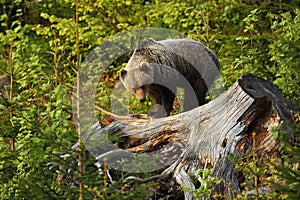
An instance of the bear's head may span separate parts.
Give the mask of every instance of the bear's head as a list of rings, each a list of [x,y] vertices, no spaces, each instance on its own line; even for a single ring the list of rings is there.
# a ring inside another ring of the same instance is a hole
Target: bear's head
[[[165,60],[161,58],[166,51],[167,51],[166,47],[158,42],[151,38],[149,38],[138,45],[138,47],[134,50],[133,54],[130,59],[126,66],[126,70],[128,68],[133,68],[137,67],[143,63],[145,62],[148,63],[156,63],[165,64],[160,62]]]
[[[135,95],[140,102],[145,101],[148,86],[153,83],[158,84],[165,85],[166,82],[174,81],[178,80],[178,74],[175,70],[171,68],[173,58],[169,55],[173,56],[172,52],[163,45],[156,41],[150,38],[141,43],[138,47],[133,53],[125,68],[120,71],[120,79],[122,83],[127,90]]]
[[[154,82],[153,72],[152,68],[146,63],[144,63],[139,66],[139,67],[127,69],[126,68],[121,70],[120,73],[120,79],[122,83],[127,90],[135,95],[137,99],[141,102],[145,101],[146,97],[147,89],[148,85],[149,85]]]

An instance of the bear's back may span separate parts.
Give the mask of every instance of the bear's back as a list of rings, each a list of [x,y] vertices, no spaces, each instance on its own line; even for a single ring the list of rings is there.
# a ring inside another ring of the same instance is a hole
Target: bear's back
[[[206,46],[199,42],[189,39],[169,39],[171,40],[166,40],[156,41],[159,43],[171,50],[172,50],[172,52],[188,61],[193,66],[198,70],[208,86],[212,85],[213,81],[214,81],[215,77],[219,75],[219,71],[220,65],[219,61],[216,55],[209,49]]]

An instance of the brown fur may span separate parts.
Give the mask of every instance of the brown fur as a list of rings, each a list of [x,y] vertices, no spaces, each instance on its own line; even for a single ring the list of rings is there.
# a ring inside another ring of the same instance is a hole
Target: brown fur
[[[149,39],[140,45],[138,49],[136,49],[130,60],[126,65],[125,69],[121,70],[120,78],[122,83],[129,91],[133,92],[140,101],[144,101],[147,91],[155,104],[155,112],[151,114],[157,117],[169,116],[173,108],[173,104],[176,92],[176,87],[184,87],[184,106],[183,110],[187,111],[205,103],[205,96],[208,89],[211,85],[217,74],[220,65],[217,58],[213,52],[212,52],[201,43],[191,40],[166,40],[157,42],[152,39]],[[192,96],[196,96],[194,100]]]

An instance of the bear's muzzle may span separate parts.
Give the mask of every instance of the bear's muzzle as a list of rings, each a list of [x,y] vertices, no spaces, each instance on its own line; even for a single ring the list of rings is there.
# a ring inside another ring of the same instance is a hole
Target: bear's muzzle
[[[139,101],[140,102],[144,102],[146,99],[146,90],[145,92],[144,87],[141,87],[137,89],[136,88],[135,92],[134,92],[136,97]]]

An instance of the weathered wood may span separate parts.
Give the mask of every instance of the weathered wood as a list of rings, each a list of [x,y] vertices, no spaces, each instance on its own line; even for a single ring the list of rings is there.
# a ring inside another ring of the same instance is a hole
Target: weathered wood
[[[126,138],[126,141],[120,145],[125,151],[118,149],[113,149],[106,151],[97,151],[98,155],[98,159],[108,156],[123,154],[130,152],[136,153],[141,152],[149,152],[157,150],[158,148],[163,149],[158,153],[173,151],[174,146],[177,151],[176,153],[163,155],[163,162],[167,164],[159,179],[164,181],[174,179],[178,185],[183,185],[192,188],[196,187],[187,174],[190,173],[194,174],[199,168],[214,168],[213,175],[224,179],[227,184],[220,184],[214,189],[226,195],[234,196],[240,192],[240,180],[234,169],[234,164],[230,157],[240,158],[247,152],[251,151],[253,146],[254,141],[258,163],[263,163],[266,159],[277,156],[278,144],[273,138],[271,130],[272,126],[280,126],[285,120],[293,118],[291,110],[298,110],[298,108],[285,99],[278,88],[271,83],[253,75],[249,74],[243,76],[231,87],[217,98],[210,102],[202,106],[187,112],[165,118],[153,119],[133,117],[114,117],[118,120],[106,127],[97,127],[92,133],[92,135],[100,135],[108,132],[112,135],[116,135],[121,138]],[[193,195],[185,191],[185,199],[194,199]]]

